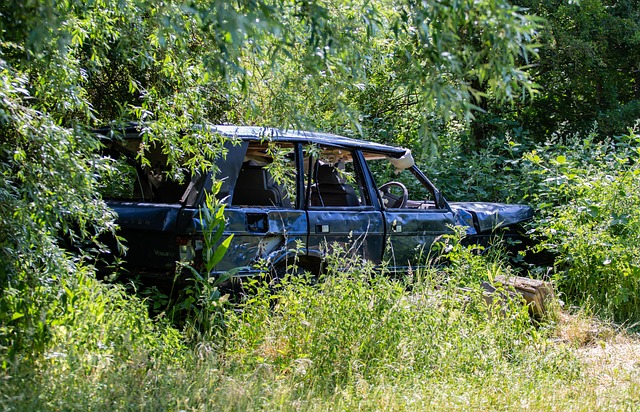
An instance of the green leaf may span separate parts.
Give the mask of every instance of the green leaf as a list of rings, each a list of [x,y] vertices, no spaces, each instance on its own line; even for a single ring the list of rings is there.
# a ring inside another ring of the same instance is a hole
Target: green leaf
[[[224,256],[227,251],[234,236],[233,234],[229,235],[216,249],[213,255],[207,263],[206,261],[207,271],[211,271],[216,264],[220,262],[220,261]]]
[[[23,317],[24,315],[23,313],[15,312],[12,314],[11,321],[12,321]]]

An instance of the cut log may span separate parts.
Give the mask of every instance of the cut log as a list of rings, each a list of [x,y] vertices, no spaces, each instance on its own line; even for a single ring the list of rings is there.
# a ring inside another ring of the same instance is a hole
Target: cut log
[[[492,296],[496,290],[496,286],[503,286],[510,294],[514,292],[523,296],[529,306],[529,310],[533,316],[539,318],[543,316],[548,309],[548,305],[554,296],[553,288],[549,282],[518,276],[512,276],[508,277],[502,276],[496,276],[492,285],[484,281],[482,287],[489,293],[485,293],[485,299],[489,302],[494,301]]]

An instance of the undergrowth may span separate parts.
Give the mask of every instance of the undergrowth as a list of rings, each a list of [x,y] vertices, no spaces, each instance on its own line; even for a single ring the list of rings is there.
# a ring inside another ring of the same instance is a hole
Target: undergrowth
[[[196,344],[160,318],[149,320],[146,306],[140,299],[125,294],[121,287],[101,284],[86,273],[74,287],[72,297],[60,305],[56,320],[51,325],[51,339],[42,354],[28,363],[15,362],[0,382],[0,404],[4,410],[245,410],[249,409],[322,410],[332,406],[343,410],[388,408],[421,410],[425,408],[494,406],[501,409],[515,404],[520,397],[532,397],[535,387],[572,386],[582,383],[582,368],[567,346],[552,344],[554,328],[533,324],[522,301],[506,297],[488,306],[479,288],[460,289],[460,281],[470,276],[485,279],[498,268],[509,270],[500,263],[462,247],[455,250],[457,264],[446,269],[431,267],[401,279],[389,277],[340,250],[333,252],[334,263],[320,279],[309,276],[285,277],[277,287],[256,280],[252,291],[242,303],[224,305],[225,333],[203,334]]]
[[[557,254],[555,281],[569,303],[580,306],[589,305],[599,316],[620,322],[633,323],[640,319],[640,169],[637,163],[640,157],[640,137],[631,131],[628,135],[602,142],[594,142],[589,138],[573,142],[570,150],[565,155],[551,150],[528,153],[525,158],[538,182],[532,193],[531,199],[539,205],[540,216],[532,231],[542,240],[542,246]]]
[[[543,144],[520,142],[516,139],[490,139],[483,150],[473,154],[462,151],[449,153],[429,171],[450,200],[498,201],[527,203],[537,209],[537,217],[528,227],[530,234],[538,240],[540,247],[555,254],[556,262],[554,281],[564,301],[579,307],[587,305],[599,316],[628,324],[640,322],[640,167],[640,137],[634,129],[625,135],[599,140],[595,128],[589,135],[553,136]],[[466,164],[461,170],[459,164]]]
[[[259,369],[269,370],[274,378],[295,379],[301,387],[334,391],[336,387],[350,386],[360,381],[375,385],[385,382],[410,382],[416,379],[440,381],[474,379],[492,370],[526,367],[530,373],[552,374],[562,369],[561,376],[576,376],[566,372],[571,359],[558,351],[550,358],[545,357],[546,332],[532,324],[526,306],[517,298],[506,298],[492,305],[485,303],[478,283],[475,289],[461,289],[456,281],[450,282],[452,276],[465,276],[461,271],[450,270],[444,273],[434,268],[421,271],[406,279],[395,280],[377,273],[358,262],[351,262],[347,271],[326,274],[316,283],[300,277],[286,279],[275,295],[261,295],[249,300],[232,320],[227,347],[227,358],[234,367],[247,372]],[[465,249],[459,259],[480,261],[485,259]],[[475,266],[476,270],[491,270],[493,263],[487,261],[483,267]],[[575,365],[570,368],[577,373]],[[349,258],[343,256],[342,263]]]

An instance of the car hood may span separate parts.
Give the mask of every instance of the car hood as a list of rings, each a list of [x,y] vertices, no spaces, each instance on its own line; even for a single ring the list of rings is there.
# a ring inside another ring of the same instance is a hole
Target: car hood
[[[508,226],[529,220],[533,217],[534,211],[530,206],[517,204],[487,203],[483,202],[449,202],[451,208],[466,225],[474,228],[478,233],[489,232],[500,227]]]

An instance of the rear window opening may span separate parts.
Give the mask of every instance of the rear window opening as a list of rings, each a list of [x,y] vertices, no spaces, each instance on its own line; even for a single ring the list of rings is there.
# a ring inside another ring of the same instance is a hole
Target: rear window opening
[[[166,157],[160,149],[153,148],[145,154],[148,164],[141,164],[137,159],[137,148],[141,142],[128,140],[124,142],[112,142],[95,161],[94,165],[97,173],[97,180],[98,190],[104,199],[135,202],[173,204],[182,203],[192,177],[185,174],[182,179],[175,179],[169,172],[166,162]]]

